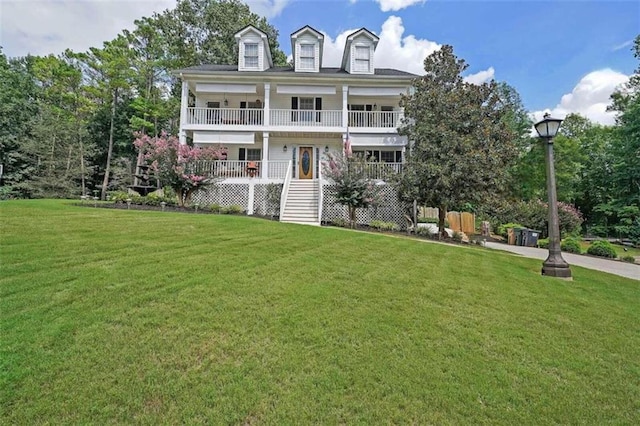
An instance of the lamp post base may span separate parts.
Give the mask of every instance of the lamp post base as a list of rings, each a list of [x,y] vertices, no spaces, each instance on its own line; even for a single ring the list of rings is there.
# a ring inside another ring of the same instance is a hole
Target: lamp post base
[[[559,262],[557,259],[552,259],[548,258],[543,264],[542,271],[541,270],[542,275],[565,279],[572,280],[571,270],[568,264],[561,258]]]

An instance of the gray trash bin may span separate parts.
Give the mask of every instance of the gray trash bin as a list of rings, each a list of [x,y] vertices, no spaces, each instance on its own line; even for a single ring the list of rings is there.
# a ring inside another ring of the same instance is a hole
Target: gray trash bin
[[[541,232],[536,230],[528,229],[524,229],[522,230],[523,236],[523,244],[521,245],[528,247],[537,247],[537,243]]]
[[[523,246],[524,244],[524,231],[527,229],[523,228],[515,228],[514,231],[516,240],[515,245],[519,246]]]

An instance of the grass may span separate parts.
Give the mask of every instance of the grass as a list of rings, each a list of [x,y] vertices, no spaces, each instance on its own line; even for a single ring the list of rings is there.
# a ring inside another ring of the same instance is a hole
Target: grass
[[[290,225],[243,217],[81,208],[63,201],[0,202],[0,422],[15,424],[48,423],[241,423],[245,424],[340,423],[496,424],[639,424],[640,420],[640,289],[638,282],[573,266],[573,283],[539,276],[540,262],[474,247],[464,248],[341,230]]]

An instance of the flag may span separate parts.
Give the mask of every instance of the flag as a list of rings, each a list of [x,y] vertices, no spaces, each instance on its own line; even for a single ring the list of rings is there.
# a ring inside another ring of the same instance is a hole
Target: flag
[[[349,159],[352,155],[352,151],[350,139],[349,129],[347,126],[346,138],[345,136],[344,145],[344,155]]]

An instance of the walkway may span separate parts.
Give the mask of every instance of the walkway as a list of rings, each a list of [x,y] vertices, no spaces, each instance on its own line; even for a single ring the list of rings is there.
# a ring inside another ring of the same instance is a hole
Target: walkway
[[[575,265],[590,269],[601,271],[636,280],[640,280],[640,265],[594,257],[562,252],[562,257],[571,265]],[[545,260],[548,255],[548,250],[539,248],[525,247],[503,244],[499,243],[487,242],[485,247],[493,249],[506,251],[527,257],[536,259]]]

